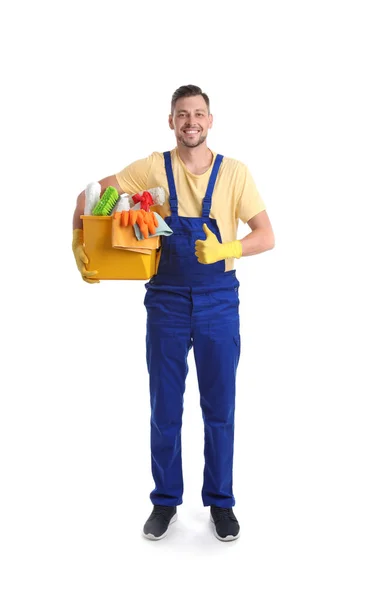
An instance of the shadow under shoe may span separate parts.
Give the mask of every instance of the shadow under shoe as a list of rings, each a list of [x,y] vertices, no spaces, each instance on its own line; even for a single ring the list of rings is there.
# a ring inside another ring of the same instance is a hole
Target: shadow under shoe
[[[159,505],[154,505],[152,512],[145,524],[143,530],[143,534],[147,539],[154,540],[159,540],[165,537],[168,531],[169,525],[177,520],[177,511],[176,507],[172,507]]]
[[[222,508],[212,505],[210,509],[210,518],[214,528],[214,536],[221,541],[232,541],[238,538],[240,534],[240,526],[233,512],[232,508]]]

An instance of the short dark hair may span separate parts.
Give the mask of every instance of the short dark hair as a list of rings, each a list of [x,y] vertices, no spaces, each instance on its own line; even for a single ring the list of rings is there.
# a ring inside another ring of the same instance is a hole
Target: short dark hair
[[[210,113],[210,103],[209,98],[206,93],[203,93],[200,87],[193,85],[185,85],[187,86],[182,86],[175,91],[172,97],[171,106],[171,114],[173,114],[175,106],[177,100],[183,97],[188,97],[201,95],[204,99],[207,105],[208,109],[208,113]]]

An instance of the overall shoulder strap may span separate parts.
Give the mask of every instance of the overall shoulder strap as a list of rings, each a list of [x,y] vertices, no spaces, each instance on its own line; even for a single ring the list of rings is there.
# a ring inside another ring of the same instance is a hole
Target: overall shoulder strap
[[[168,151],[163,153],[168,184],[169,188],[169,192],[170,196],[169,201],[171,212],[174,216],[178,214],[178,203],[176,190],[174,177],[173,175],[171,159],[171,155],[170,151]]]
[[[218,174],[219,169],[223,159],[223,155],[218,154],[216,157],[208,184],[207,190],[203,201],[202,216],[205,217],[209,217],[210,209],[211,211],[212,197],[213,193]]]

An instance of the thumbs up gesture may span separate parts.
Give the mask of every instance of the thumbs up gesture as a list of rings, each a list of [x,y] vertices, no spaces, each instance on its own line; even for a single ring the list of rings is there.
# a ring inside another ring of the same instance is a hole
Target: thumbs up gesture
[[[225,243],[220,243],[214,233],[210,230],[206,224],[203,225],[203,230],[206,236],[206,240],[197,240],[195,244],[195,254],[197,257],[199,263],[206,264],[211,264],[227,258],[233,258],[231,257],[240,258],[242,255],[242,245],[240,241],[237,241]]]

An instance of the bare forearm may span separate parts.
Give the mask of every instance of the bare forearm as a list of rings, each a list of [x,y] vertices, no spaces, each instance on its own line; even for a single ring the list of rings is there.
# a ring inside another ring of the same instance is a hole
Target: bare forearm
[[[242,256],[248,256],[258,254],[274,248],[275,242],[273,231],[270,229],[264,229],[258,228],[250,233],[242,239],[240,240],[242,245]]]

